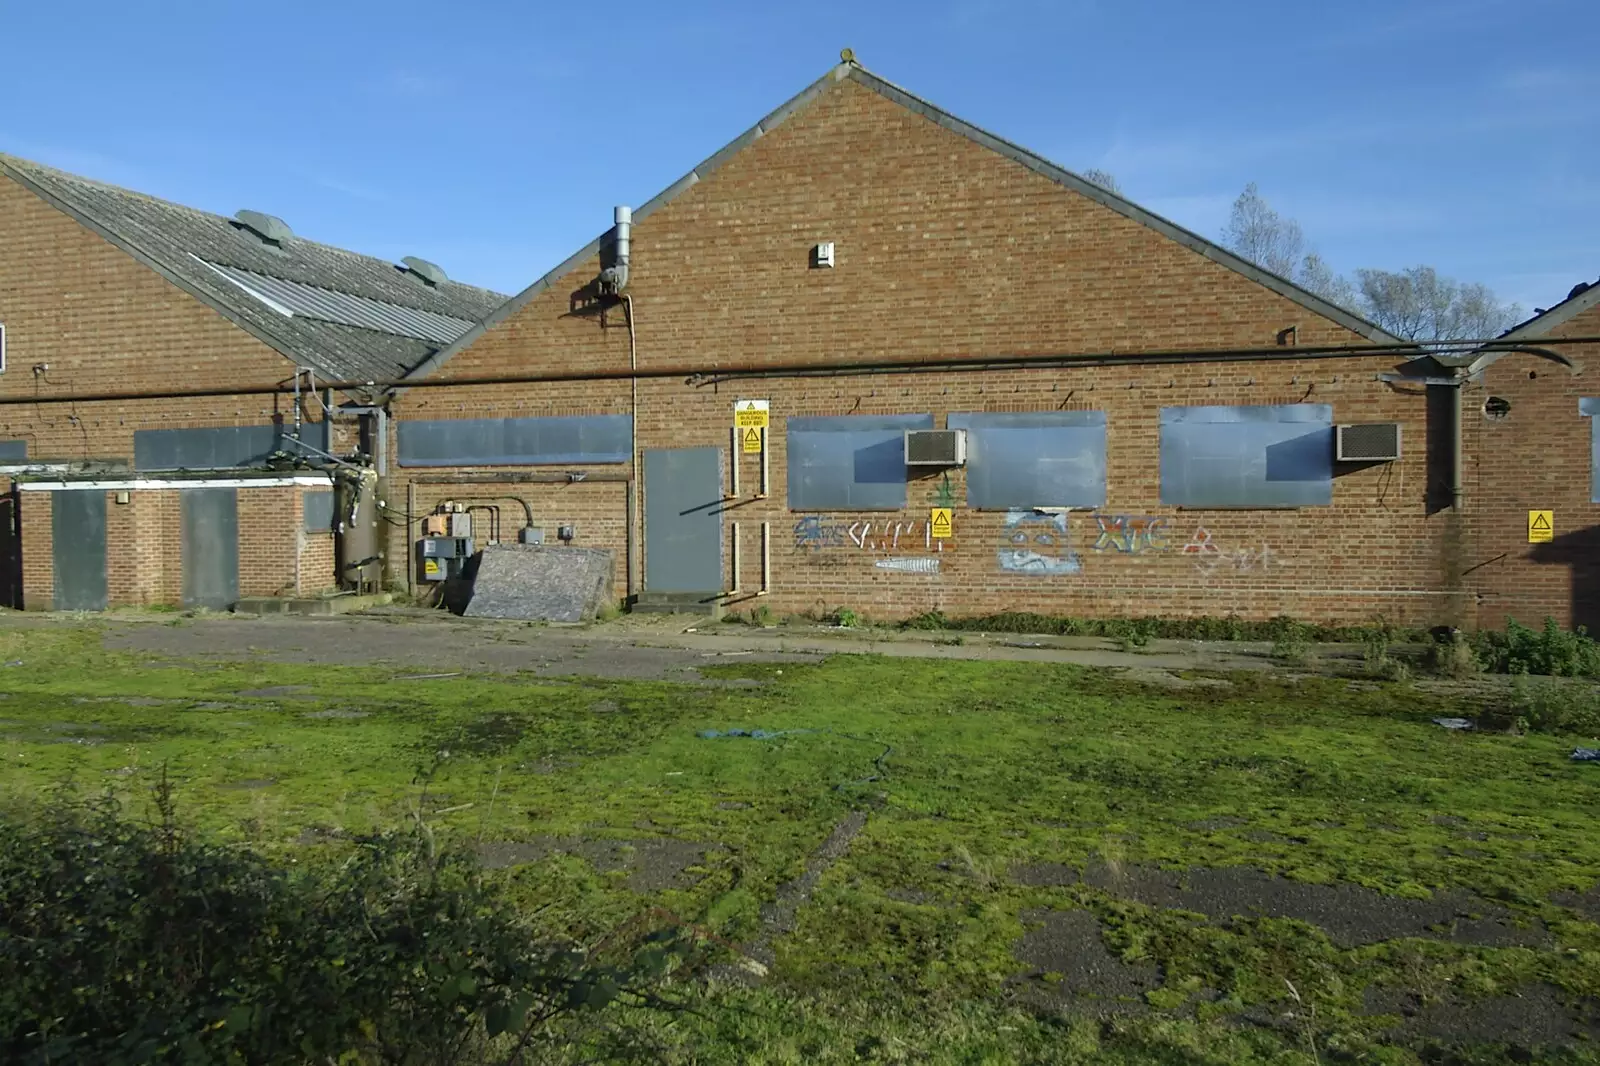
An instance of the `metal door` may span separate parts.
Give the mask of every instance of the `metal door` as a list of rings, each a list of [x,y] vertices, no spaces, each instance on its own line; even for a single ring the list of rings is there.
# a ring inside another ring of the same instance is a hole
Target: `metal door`
[[[181,532],[182,602],[185,607],[230,608],[239,599],[237,489],[186,489],[181,491]]]
[[[106,496],[103,491],[85,490],[56,490],[52,494],[53,606],[56,610],[104,610],[108,604],[106,526]]]
[[[655,593],[702,593],[709,596],[724,592],[721,512],[723,508],[721,449],[713,447],[644,450],[645,591]]]
[[[20,610],[23,606],[22,598],[23,588],[21,561],[20,492],[14,485],[7,494],[0,498],[0,606]]]

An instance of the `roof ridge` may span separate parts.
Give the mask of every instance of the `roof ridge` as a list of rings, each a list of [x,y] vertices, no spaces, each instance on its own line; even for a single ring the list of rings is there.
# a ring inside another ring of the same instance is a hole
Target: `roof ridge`
[[[0,173],[9,167],[18,167],[23,170],[37,172],[29,176],[46,178],[79,184],[144,201],[237,226],[237,219],[175,200],[98,179],[0,151]],[[292,240],[325,251],[392,266],[398,266],[386,258],[318,240],[295,233]],[[447,278],[446,284],[476,291],[503,301],[508,296],[493,289]]]
[[[1186,246],[1192,250],[1377,343],[1406,344],[1376,324],[1244,259],[1226,248],[1076,174],[1027,149],[961,119],[872,72],[852,57],[839,63],[632,212],[636,224],[720,167],[723,162],[803,108],[833,83],[848,78],[942,126],[1000,154]],[[503,321],[599,250],[608,229],[487,314],[473,330],[415,366],[405,378],[426,377],[492,327]]]

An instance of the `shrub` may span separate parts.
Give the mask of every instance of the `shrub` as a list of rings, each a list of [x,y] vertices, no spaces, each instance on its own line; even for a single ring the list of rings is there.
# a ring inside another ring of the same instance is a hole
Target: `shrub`
[[[0,822],[0,994],[0,1061],[11,1063],[86,1062],[115,1066],[149,1063],[412,1063],[502,1062],[555,1040],[595,1040],[601,1030],[585,1020],[614,1000],[653,1002],[640,976],[669,970],[687,952],[687,939],[654,937],[619,966],[536,938],[480,879],[469,853],[435,850],[425,828],[356,840],[341,860],[287,870],[253,852],[196,839],[177,827],[168,788],[158,790],[159,822],[144,825],[124,817],[110,799],[84,804],[65,791],[43,807]]]
[[[1271,652],[1273,658],[1286,663],[1294,664],[1306,661],[1310,652],[1310,639],[1308,627],[1291,619],[1275,619],[1276,627]]]
[[[1530,731],[1558,734],[1600,735],[1600,693],[1587,684],[1558,680],[1552,677],[1530,678],[1526,672],[1518,672],[1513,678],[1508,711]]]
[[[1510,619],[1504,632],[1481,631],[1474,637],[1474,649],[1487,668],[1493,672],[1510,674],[1520,672],[1558,676],[1600,676],[1600,647],[1581,626],[1575,631],[1564,631],[1553,618],[1546,617],[1542,630],[1535,630]]]
[[[1472,643],[1459,630],[1449,629],[1432,642],[1426,650],[1424,664],[1428,671],[1438,676],[1456,679],[1463,679],[1478,673],[1482,666]]]
[[[846,628],[856,628],[864,624],[861,616],[855,611],[847,607],[840,607],[834,611],[831,617],[832,624]]]

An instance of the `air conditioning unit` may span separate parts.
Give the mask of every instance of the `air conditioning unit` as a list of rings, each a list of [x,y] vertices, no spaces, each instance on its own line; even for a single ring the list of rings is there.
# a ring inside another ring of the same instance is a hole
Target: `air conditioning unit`
[[[1398,460],[1401,456],[1401,427],[1399,423],[1369,423],[1365,424],[1345,424],[1336,426],[1336,460],[1343,462],[1378,462]]]
[[[964,430],[907,430],[904,437],[905,463],[909,466],[963,466],[966,460],[966,438]]]

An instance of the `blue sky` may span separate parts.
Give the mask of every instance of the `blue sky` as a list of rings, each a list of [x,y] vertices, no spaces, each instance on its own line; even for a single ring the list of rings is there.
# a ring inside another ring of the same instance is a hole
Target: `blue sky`
[[[423,255],[459,278],[514,293],[608,226],[613,203],[642,203],[831,66],[847,44],[868,68],[966,119],[1074,169],[1108,168],[1134,200],[1210,237],[1218,236],[1232,200],[1249,180],[1303,229],[1336,270],[1432,264],[1448,275],[1485,282],[1526,308],[1555,304],[1577,280],[1600,278],[1600,16],[1584,0],[1326,0],[1322,3],[934,0],[917,3],[410,3],[36,3],[0,0],[4,90],[0,92],[0,150],[225,214],[246,206],[283,216],[299,234],[382,256]]]

